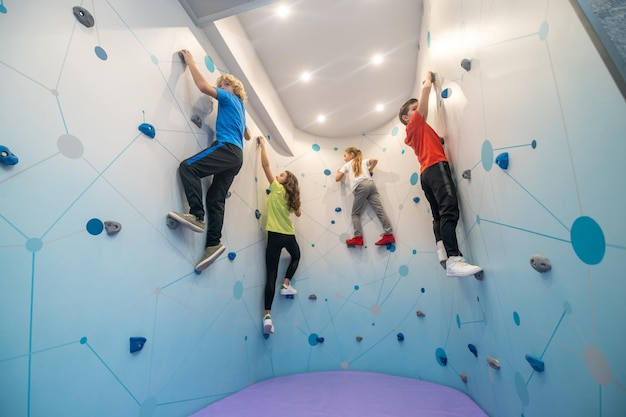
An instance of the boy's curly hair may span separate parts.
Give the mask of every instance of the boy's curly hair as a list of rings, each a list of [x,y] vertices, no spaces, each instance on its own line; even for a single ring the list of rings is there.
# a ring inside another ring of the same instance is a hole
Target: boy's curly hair
[[[226,80],[230,82],[233,86],[234,94],[238,97],[245,103],[247,102],[247,95],[241,81],[231,74],[221,74],[216,81],[216,85],[219,86],[222,81]]]

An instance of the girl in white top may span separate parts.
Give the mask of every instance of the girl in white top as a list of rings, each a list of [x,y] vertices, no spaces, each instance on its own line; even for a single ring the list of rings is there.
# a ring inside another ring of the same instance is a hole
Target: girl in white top
[[[379,245],[385,245],[395,242],[390,221],[383,208],[377,188],[370,176],[378,161],[376,158],[363,159],[361,151],[354,147],[348,147],[344,152],[344,161],[347,163],[337,171],[336,181],[341,181],[345,175],[348,175],[350,185],[354,196],[354,200],[351,214],[354,232],[354,237],[345,241],[348,246],[363,246],[361,215],[369,203],[383,226],[384,232],[381,239],[374,244]]]

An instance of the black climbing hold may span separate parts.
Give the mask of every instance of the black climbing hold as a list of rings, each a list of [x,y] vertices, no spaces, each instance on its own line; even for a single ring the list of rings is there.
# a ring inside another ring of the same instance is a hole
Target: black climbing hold
[[[461,62],[461,67],[467,71],[470,71],[471,69],[471,60],[467,59],[463,59]]]
[[[142,350],[145,344],[147,339],[144,337],[130,337],[130,353],[133,353]]]
[[[544,361],[537,357],[531,355],[525,354],[525,358],[534,370],[538,372],[542,372],[545,370],[545,366]]]
[[[255,215],[256,219],[260,219],[261,215],[261,213],[259,209],[256,209],[255,211]]]
[[[266,193],[268,196],[271,192],[271,191],[268,187],[268,189],[266,189]]]
[[[0,163],[1,163],[5,165],[16,165],[19,161],[18,157],[11,152],[8,147],[0,145]]]
[[[198,115],[192,115],[192,116],[190,120],[199,128],[203,127],[202,126],[202,120],[200,116]]]
[[[361,342],[363,339],[363,337],[361,336],[356,336],[356,338],[357,342]]]
[[[476,357],[478,356],[477,352],[477,348],[472,344],[468,344],[468,348],[472,354]]]
[[[417,316],[420,317],[425,317],[425,313],[423,311],[419,310],[416,313]]]
[[[431,72],[431,83],[435,83],[436,79],[436,74],[433,72]]]
[[[400,342],[404,341],[404,337],[403,333],[398,333],[397,336],[398,341],[400,341]]]
[[[141,123],[138,127],[139,130],[151,138],[154,138],[156,133],[154,126],[150,124],[146,123]]]
[[[319,343],[323,343],[325,339],[322,337],[317,337],[316,340]]]
[[[104,224],[107,235],[113,235],[117,233],[121,230],[122,226],[119,222],[113,221],[105,221]]]
[[[506,170],[508,167],[509,161],[509,157],[508,152],[503,152],[496,157],[495,162],[501,169]]]
[[[440,141],[443,146],[445,143],[445,141],[443,137],[440,137]]]
[[[89,28],[93,26],[95,22],[93,17],[90,12],[85,9],[84,8],[79,6],[75,6],[74,8],[73,6],[73,13],[74,15],[80,23]]]
[[[469,179],[467,180],[471,179],[471,170],[468,169],[468,170],[463,171],[462,176],[465,179]]]
[[[342,211],[341,207],[336,207],[335,209],[335,213],[336,212],[338,213]]]
[[[310,294],[308,298],[310,300],[317,300],[317,298],[316,294]]]
[[[550,260],[546,257],[542,255],[538,254],[536,254],[531,256],[530,261],[531,266],[537,271],[541,273],[547,272],[547,271],[551,270],[551,264]]]

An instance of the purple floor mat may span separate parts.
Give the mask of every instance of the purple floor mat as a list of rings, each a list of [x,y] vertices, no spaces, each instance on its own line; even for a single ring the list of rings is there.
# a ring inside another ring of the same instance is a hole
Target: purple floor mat
[[[488,417],[465,393],[449,387],[414,379],[367,372],[337,371],[298,374],[270,379],[250,386],[195,413],[191,417],[321,417],[401,417]]]

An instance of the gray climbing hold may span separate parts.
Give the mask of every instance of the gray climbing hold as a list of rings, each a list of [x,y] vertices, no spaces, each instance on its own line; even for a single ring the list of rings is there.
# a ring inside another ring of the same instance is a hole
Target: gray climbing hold
[[[459,375],[461,379],[464,383],[467,383],[468,378],[466,374],[462,373],[459,374]]]
[[[417,316],[420,317],[425,317],[425,313],[423,311],[419,310],[416,313]]]
[[[95,21],[91,13],[82,7],[78,6],[74,6],[76,7],[73,7],[73,13],[74,15],[80,23],[89,28],[94,26]]]
[[[500,368],[500,363],[498,359],[494,357],[488,357],[486,360],[490,367],[496,370],[499,370]]]
[[[462,176],[465,179],[471,180],[471,170],[468,169],[468,170],[463,171]]]
[[[356,336],[356,338],[357,342],[361,342],[363,339],[363,337],[361,336]]]
[[[463,59],[460,64],[462,68],[469,72],[471,69],[471,60],[467,59]]]
[[[194,114],[193,116],[192,114],[191,121],[199,128],[203,127],[202,126],[202,120],[200,116],[196,114]]]
[[[105,221],[104,224],[107,235],[113,235],[117,233],[121,230],[122,226],[119,222],[113,221]]]
[[[310,294],[308,298],[310,300],[317,300],[317,298],[316,294]]]
[[[541,273],[544,273],[551,270],[551,263],[548,258],[544,256],[539,254],[531,255],[530,262],[531,266],[537,271]]]

